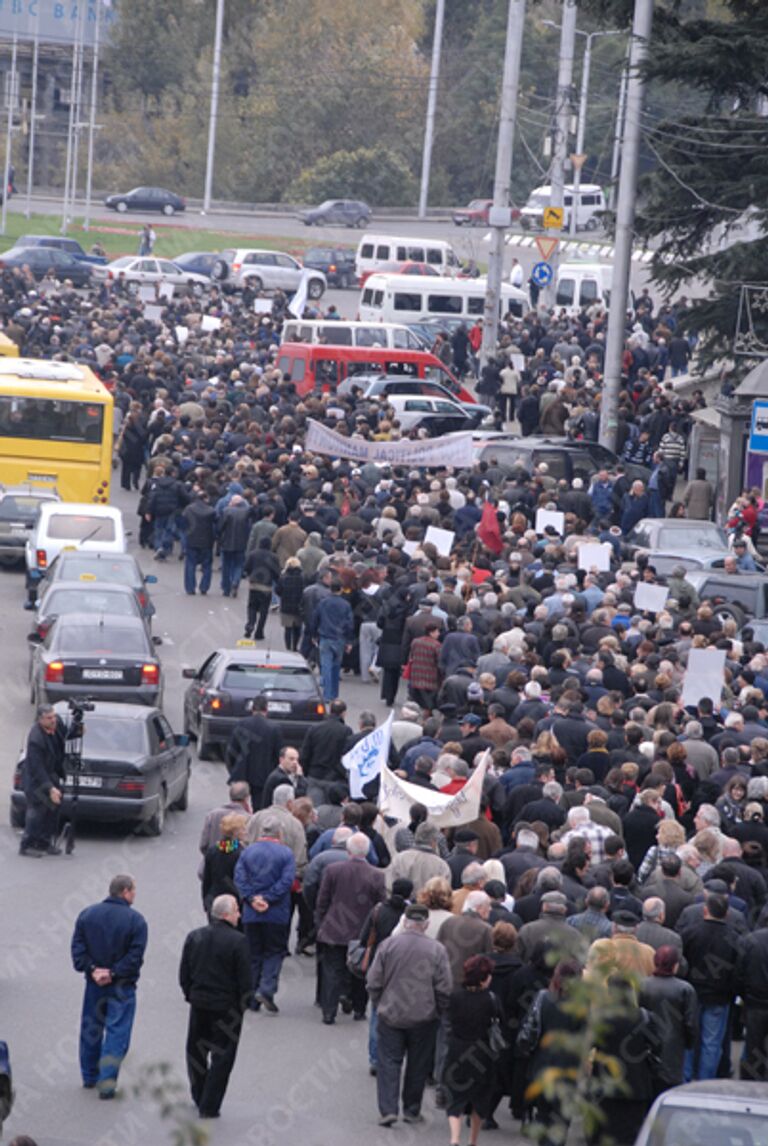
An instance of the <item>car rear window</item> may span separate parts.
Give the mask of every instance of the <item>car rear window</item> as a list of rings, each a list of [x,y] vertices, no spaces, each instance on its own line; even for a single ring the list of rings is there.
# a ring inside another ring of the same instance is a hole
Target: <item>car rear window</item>
[[[85,721],[83,756],[87,759],[104,753],[121,752],[143,755],[146,751],[146,729],[143,721],[116,719],[88,712]]]
[[[657,542],[657,548],[664,549],[679,547],[687,548],[692,547],[696,549],[704,548],[716,550],[724,550],[727,546],[727,539],[714,530],[709,529],[705,526],[695,529],[676,529],[672,526],[664,526],[659,532]]]
[[[35,497],[9,496],[0,500],[0,520],[16,520],[21,519],[26,520],[34,518],[42,501]]]
[[[654,1120],[650,1131],[649,1146],[768,1146],[768,1120],[762,1111],[744,1111],[732,1109],[732,1100],[728,1102],[729,1110],[718,1110],[712,1107],[716,1097],[708,1095],[706,1108],[700,1110],[691,1106],[678,1107],[662,1106]],[[745,1097],[743,1101],[745,1105],[749,1100]]]
[[[66,540],[81,541],[87,539],[97,541],[116,541],[115,520],[109,517],[94,517],[86,515],[78,515],[62,513],[57,513],[50,516],[47,528],[47,535],[54,540]]]
[[[64,580],[96,580],[108,582],[112,584],[123,584],[139,588],[140,578],[131,564],[126,562],[106,561],[102,559],[95,561],[67,554],[61,556],[56,564],[56,572],[58,577]]]
[[[44,611],[47,616],[76,612],[87,613],[107,613],[125,616],[139,616],[138,604],[133,594],[127,593],[102,591],[85,585],[81,588],[61,589],[53,590],[44,599]]]
[[[108,625],[93,624],[86,626],[79,623],[67,623],[65,619],[55,625],[56,635],[54,642],[57,648],[65,651],[70,654],[112,654],[145,657],[149,652],[147,640],[142,630],[138,628],[113,628]]]
[[[226,667],[221,688],[252,692],[256,695],[270,690],[305,694],[314,693],[316,689],[314,677],[306,668],[299,666],[282,666],[274,665],[264,666],[233,663]]]

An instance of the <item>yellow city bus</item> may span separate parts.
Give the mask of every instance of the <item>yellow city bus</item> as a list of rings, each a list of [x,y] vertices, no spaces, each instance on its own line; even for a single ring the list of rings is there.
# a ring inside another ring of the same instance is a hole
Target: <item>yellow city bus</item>
[[[29,484],[54,488],[64,501],[106,503],[109,499],[113,442],[113,400],[111,394],[87,366],[57,361],[0,357],[0,482],[5,486]]]
[[[19,357],[19,348],[17,344],[6,335],[0,332],[0,356],[5,357]]]

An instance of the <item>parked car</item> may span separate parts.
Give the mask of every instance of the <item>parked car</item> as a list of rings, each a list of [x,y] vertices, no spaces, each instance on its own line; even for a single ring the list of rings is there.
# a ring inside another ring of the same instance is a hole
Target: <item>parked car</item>
[[[120,509],[112,506],[97,504],[48,501],[41,505],[32,533],[26,543],[25,552],[28,586],[35,586],[63,549],[94,550],[107,554],[125,553],[127,538]]]
[[[473,226],[488,225],[489,213],[490,209],[493,205],[493,198],[489,199],[474,199],[470,201],[466,208],[458,209],[453,212],[453,222],[458,226]]]
[[[34,632],[28,635],[33,646],[30,697],[34,704],[51,703],[72,698],[96,697],[106,700],[157,706],[161,705],[163,684],[160,664],[143,618],[89,613],[68,613],[56,619],[42,640]]]
[[[163,713],[157,707],[96,701],[86,717],[83,737],[82,770],[78,772],[78,798],[75,812],[72,797],[75,779],[71,771],[67,773],[61,811],[64,819],[93,822],[128,822],[140,824],[148,835],[158,836],[162,833],[168,809],[187,810],[191,761],[187,736],[175,735]],[[26,740],[15,768],[9,820],[14,828],[23,828],[26,816],[26,798],[22,788],[22,764],[26,748]],[[65,721],[68,715],[67,705],[61,701],[54,707]]]
[[[393,409],[395,418],[406,432],[416,429],[425,429],[430,437],[436,437],[453,432],[463,432],[476,429],[484,419],[483,407],[459,404],[456,400],[439,397],[399,395],[389,394],[382,400]]]
[[[325,718],[326,710],[317,681],[307,661],[297,653],[272,651],[255,647],[255,643],[243,641],[234,648],[220,648],[210,654],[199,668],[185,667],[182,675],[191,681],[184,698],[184,731],[197,739],[197,753],[201,760],[211,759],[217,747],[225,745],[236,722],[249,714],[253,697],[266,695],[268,699],[268,717],[278,723],[285,744],[300,746],[309,727]]]
[[[241,289],[247,285],[252,289],[270,291],[281,290],[291,294],[297,290],[305,273],[302,263],[290,255],[270,250],[246,249],[230,249],[222,252],[214,266],[213,278],[233,289]],[[307,288],[308,298],[319,299],[326,289],[326,278],[324,273],[318,270],[310,270]]]
[[[319,206],[300,213],[299,217],[306,225],[339,224],[349,227],[363,227],[370,221],[372,212],[369,206],[362,201],[345,199],[330,199],[323,202]]]
[[[205,275],[182,268],[171,260],[146,256],[123,256],[112,261],[97,271],[97,277],[104,278],[110,281],[123,280],[132,292],[137,293],[141,285],[170,284],[174,290],[189,286],[195,296],[200,297],[211,285],[210,278]]]
[[[91,284],[93,277],[93,267],[67,252],[52,248],[32,246],[28,247],[16,246],[0,254],[0,269],[28,267],[37,282],[52,272],[57,280],[70,280],[75,287],[83,287]]]
[[[42,641],[58,617],[74,613],[87,613],[99,615],[143,617],[143,613],[137,594],[131,587],[124,585],[75,580],[71,581],[58,580],[39,593],[33,630]]]
[[[677,565],[690,569],[722,569],[726,557],[734,555],[728,546],[728,538],[722,527],[712,522],[687,519],[647,518],[641,520],[625,539],[622,549],[622,556],[632,562],[640,551],[646,554],[649,562],[660,576],[668,576]]]
[[[666,1090],[656,1099],[646,1117],[635,1141],[635,1146],[764,1146],[768,1121],[768,1093],[764,1082],[718,1079],[691,1083]]]
[[[106,207],[122,213],[129,211],[151,211],[161,212],[167,216],[171,216],[178,212],[186,211],[186,201],[177,194],[162,188],[141,186],[124,193],[115,193],[105,198],[104,202]]]
[[[408,395],[444,398],[454,402],[467,409],[470,416],[479,415],[481,422],[493,415],[490,407],[476,402],[474,398],[470,401],[464,401],[455,393],[442,384],[428,380],[405,378],[394,375],[350,375],[339,384],[337,392],[340,396],[352,395],[354,388],[362,389],[362,400],[393,395]]]
[[[394,268],[393,273],[408,275],[440,277],[440,271],[436,268],[425,263],[411,261],[407,261]]]
[[[40,506],[47,502],[60,502],[59,496],[54,489],[26,485],[0,487],[0,565],[12,565],[24,562],[26,542],[31,538]]]
[[[176,266],[186,273],[191,273],[202,276],[208,279],[212,278],[213,267],[220,256],[218,252],[188,252],[177,256],[172,260]]]
[[[313,247],[306,251],[303,260],[304,268],[321,271],[325,276],[328,285],[333,287],[348,288],[353,288],[357,286],[357,277],[355,267],[355,250],[350,248]]]
[[[105,265],[108,260],[105,256],[96,255],[87,253],[76,239],[64,236],[48,235],[23,235],[16,239],[14,246],[23,247],[38,247],[61,250],[71,255],[78,260],[94,266]]]
[[[750,619],[762,619],[768,617],[768,576],[760,573],[744,573],[728,574],[723,572],[706,570],[691,570],[686,573],[686,580],[694,586],[700,599],[708,599],[713,605],[716,617],[723,619],[734,618],[740,628]]]
[[[595,442],[533,436],[522,438],[506,432],[485,432],[475,435],[475,447],[478,461],[496,461],[502,470],[510,473],[518,466],[530,473],[543,461],[548,467],[549,475],[557,481],[562,479],[570,482],[577,476],[587,484],[601,468],[614,469],[620,459],[608,449]],[[637,480],[648,481],[651,472],[645,467],[633,464],[625,464],[625,472],[631,481]]]
[[[64,551],[59,554],[47,569],[40,591],[45,591],[49,585],[55,585],[61,582],[106,583],[130,587],[136,594],[144,617],[149,622],[156,612],[147,587],[158,582],[154,574],[144,575],[137,561],[131,554],[78,550]]]

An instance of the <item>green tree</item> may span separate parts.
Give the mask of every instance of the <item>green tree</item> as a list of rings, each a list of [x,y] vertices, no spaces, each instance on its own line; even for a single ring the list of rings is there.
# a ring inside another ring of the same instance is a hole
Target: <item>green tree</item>
[[[412,202],[416,193],[416,184],[411,171],[403,159],[391,150],[381,146],[370,148],[361,148],[354,151],[338,151],[321,159],[304,171],[287,189],[284,199],[294,202],[315,202],[338,196],[364,199],[378,205],[387,206]]]

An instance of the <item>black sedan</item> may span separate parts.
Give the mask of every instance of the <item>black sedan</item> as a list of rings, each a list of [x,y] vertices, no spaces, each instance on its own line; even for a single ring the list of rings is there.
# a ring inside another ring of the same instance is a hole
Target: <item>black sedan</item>
[[[160,212],[167,216],[171,216],[186,209],[186,201],[178,195],[163,188],[141,186],[124,193],[118,193],[108,196],[104,201],[106,207],[122,213],[129,211],[137,211]]]
[[[143,618],[82,613],[73,613],[57,618],[42,641],[35,632],[28,635],[33,646],[31,676],[31,701],[36,704],[85,697],[155,706],[161,704],[162,690],[161,668]]]
[[[86,713],[81,768],[77,775],[77,802],[75,811],[72,797],[75,781],[72,771],[68,769],[63,808],[63,818],[87,821],[138,823],[150,835],[161,835],[168,809],[187,810],[191,763],[187,737],[174,734],[165,716],[155,707],[96,702],[93,711]],[[23,828],[26,812],[26,800],[22,787],[21,765],[24,753],[24,747],[15,769],[10,816],[12,827]],[[66,721],[68,714],[67,704],[56,705],[57,712]]]
[[[176,266],[186,272],[203,275],[212,279],[214,266],[221,258],[221,254],[216,252],[188,252],[180,255],[175,256],[173,260]]]
[[[328,285],[334,287],[339,287],[343,289],[356,287],[358,281],[355,266],[356,251],[352,248],[312,247],[306,251],[302,261],[306,268],[320,270],[325,274]]]
[[[269,718],[277,722],[285,744],[299,746],[309,726],[325,719],[326,710],[318,684],[307,661],[298,653],[273,651],[256,647],[254,642],[241,641],[236,648],[218,649],[209,656],[200,667],[183,669],[183,676],[191,681],[184,698],[184,732],[197,738],[197,750],[200,760],[210,759],[217,747],[226,745],[235,722],[250,714],[251,701],[257,696],[267,696]]]
[[[105,583],[101,584],[97,581],[60,581],[47,585],[43,591],[38,591],[35,628],[38,637],[43,640],[57,618],[73,613],[103,614],[113,616],[142,617],[142,610],[135,591],[129,586]]]
[[[144,575],[135,558],[129,554],[75,550],[65,551],[58,555],[48,568],[38,590],[39,594],[45,592],[47,587],[61,581],[87,583],[96,582],[127,586],[134,590],[138,599],[142,614],[149,624],[156,611],[147,587],[158,582],[154,574]],[[0,525],[2,520],[2,502],[0,502]]]
[[[51,272],[58,281],[70,280],[75,287],[83,287],[91,284],[93,276],[92,266],[76,258],[68,252],[45,247],[14,247],[0,254],[0,270],[28,266],[36,281],[40,281]]]

